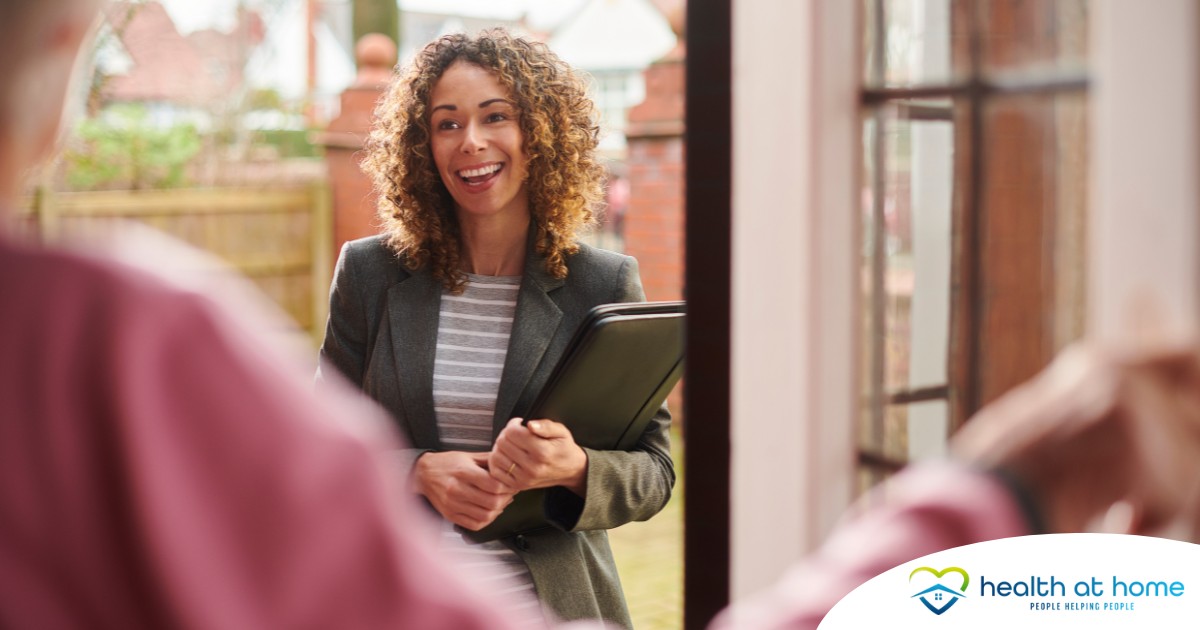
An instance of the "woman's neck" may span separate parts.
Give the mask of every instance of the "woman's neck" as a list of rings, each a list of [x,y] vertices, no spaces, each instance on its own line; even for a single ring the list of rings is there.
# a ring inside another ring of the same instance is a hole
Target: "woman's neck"
[[[515,220],[499,217],[476,218],[465,220],[460,215],[460,226],[462,237],[462,270],[468,273],[492,276],[512,276],[521,275],[523,271],[530,217],[526,215]]]

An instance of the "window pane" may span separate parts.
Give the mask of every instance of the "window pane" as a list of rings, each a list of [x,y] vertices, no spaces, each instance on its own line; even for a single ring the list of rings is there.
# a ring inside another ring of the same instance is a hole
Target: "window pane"
[[[1053,101],[1055,127],[1054,145],[1049,158],[1058,177],[1054,200],[1056,205],[1053,222],[1054,235],[1048,241],[1052,253],[1052,291],[1054,296],[1053,335],[1052,342],[1055,352],[1083,336],[1085,328],[1087,270],[1086,249],[1087,238],[1089,149],[1088,128],[1088,100],[1084,95],[1061,96]]]
[[[982,37],[984,69],[989,72],[1083,70],[1087,55],[1088,45],[1087,28],[1088,0],[986,0],[976,4]]]
[[[906,404],[887,405],[884,409],[881,437],[871,441],[865,426],[871,422],[869,410],[864,407],[864,412],[861,416],[863,424],[859,447],[861,451],[891,462],[900,463],[925,460],[944,456],[946,451],[946,441],[949,434],[949,402],[943,399]],[[871,480],[876,482],[890,470],[863,465],[861,468],[878,473],[871,476]]]
[[[982,404],[1035,374],[1059,348],[1081,335],[1084,325],[1087,140],[1087,102],[1082,93],[994,100],[984,109],[984,173],[981,194],[981,283],[987,289],[981,298],[978,336],[980,354],[976,360],[987,367],[979,384]]]
[[[882,325],[869,325],[871,343],[883,345],[883,383],[886,393],[946,384],[951,242],[951,205],[953,194],[954,140],[950,101],[896,103],[881,110],[882,135],[875,134],[876,116],[865,124],[866,187],[863,194],[864,234],[863,280],[868,321],[882,313]],[[873,163],[881,159],[883,168],[878,174]],[[875,142],[882,142],[881,152],[876,152]],[[879,302],[872,296],[882,288]],[[882,189],[878,201],[875,191]]]
[[[946,441],[949,434],[949,406],[945,399],[908,404],[906,425],[907,435],[907,453],[909,461],[920,461],[944,456],[946,452]]]
[[[946,400],[933,400],[914,403],[889,405],[884,408],[883,439],[875,443],[859,445],[863,450],[896,462],[904,462],[928,459],[943,456],[948,435],[948,404]]]
[[[946,386],[950,311],[951,224],[954,166],[954,105],[948,100],[894,102],[871,114],[864,123],[863,262],[863,410],[860,429],[860,446],[864,451],[892,461],[903,462],[910,458],[910,438],[916,436],[925,452],[930,450],[928,433],[909,432],[909,406],[884,404],[891,393]],[[945,439],[945,405],[942,401],[942,423],[923,421]]]
[[[865,0],[866,43],[865,54],[868,84],[874,86],[895,86],[948,81],[951,77],[950,26],[951,13],[949,0]],[[883,22],[876,22],[880,10],[883,14]],[[882,30],[875,27],[877,23],[883,24]]]

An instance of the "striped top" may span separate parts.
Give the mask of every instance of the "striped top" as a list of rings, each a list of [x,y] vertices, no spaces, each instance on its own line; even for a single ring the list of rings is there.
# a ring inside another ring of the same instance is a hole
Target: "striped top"
[[[462,295],[456,296],[444,291],[440,307],[433,380],[433,397],[437,426],[443,446],[449,450],[483,452],[491,449],[492,421],[515,312],[521,276],[492,277],[467,274],[468,282]],[[525,619],[531,625],[541,625],[542,615],[529,570],[519,556],[500,541],[471,544],[447,522],[443,532],[444,548],[467,572],[510,603],[515,617]]]
[[[440,310],[433,379],[433,398],[439,433],[444,447],[449,450],[486,451],[491,447],[492,421],[515,311],[520,277],[491,277],[468,274],[468,282],[462,296],[443,293]]]

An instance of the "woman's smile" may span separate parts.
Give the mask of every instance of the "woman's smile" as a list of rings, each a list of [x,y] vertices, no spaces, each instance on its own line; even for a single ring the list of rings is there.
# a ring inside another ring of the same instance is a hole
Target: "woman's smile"
[[[500,173],[504,166],[502,163],[494,162],[493,163],[462,169],[456,173],[473,192],[480,192],[487,189]]]

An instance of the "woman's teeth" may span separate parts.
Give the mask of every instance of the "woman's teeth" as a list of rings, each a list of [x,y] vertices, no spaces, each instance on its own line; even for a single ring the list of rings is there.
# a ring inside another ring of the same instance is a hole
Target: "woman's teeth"
[[[493,164],[473,169],[462,170],[458,172],[458,175],[464,179],[482,177],[497,172],[501,167],[500,163]]]

